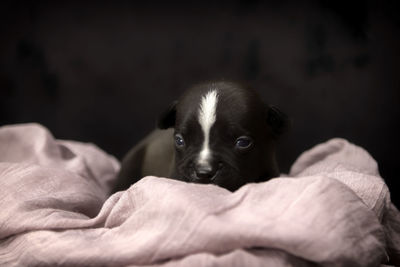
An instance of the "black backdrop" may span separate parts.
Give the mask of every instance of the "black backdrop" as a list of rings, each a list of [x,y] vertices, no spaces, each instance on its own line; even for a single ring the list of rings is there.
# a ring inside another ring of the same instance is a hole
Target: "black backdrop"
[[[119,158],[136,142],[154,127],[156,116],[190,84],[212,79],[230,79],[248,82],[258,89],[265,101],[281,107],[292,119],[292,129],[280,142],[279,159],[282,171],[286,172],[299,154],[314,145],[334,137],[342,137],[367,149],[378,162],[381,174],[388,184],[395,204],[400,205],[400,189],[395,187],[398,176],[399,143],[400,35],[399,9],[395,5],[396,1],[352,1],[342,4],[338,1],[231,1],[224,2],[204,1],[197,3],[171,3],[151,1],[136,2],[32,1],[3,1],[0,5],[0,125],[27,122],[38,122],[48,127],[57,138],[91,142]]]

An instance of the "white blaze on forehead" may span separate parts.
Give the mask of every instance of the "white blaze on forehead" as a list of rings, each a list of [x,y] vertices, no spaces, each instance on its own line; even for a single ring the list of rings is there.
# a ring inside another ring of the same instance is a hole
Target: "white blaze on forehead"
[[[203,95],[199,109],[198,118],[199,124],[200,124],[204,134],[204,139],[203,146],[198,159],[198,163],[206,165],[210,164],[209,163],[209,158],[211,157],[211,153],[209,147],[209,136],[211,127],[215,123],[216,119],[216,110],[218,99],[218,95],[216,90],[209,91],[204,97]]]

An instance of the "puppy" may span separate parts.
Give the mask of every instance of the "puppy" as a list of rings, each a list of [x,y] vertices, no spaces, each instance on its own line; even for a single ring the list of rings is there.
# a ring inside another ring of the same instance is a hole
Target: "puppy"
[[[262,102],[260,96],[251,88],[232,82],[221,81],[198,84],[187,91],[160,116],[157,129],[129,151],[123,159],[114,192],[125,189],[145,176],[151,175],[171,178],[188,182],[201,183],[211,183],[225,188],[233,192],[246,183],[261,182],[280,175],[275,154],[276,140],[287,127],[288,117],[275,107],[268,106]]]

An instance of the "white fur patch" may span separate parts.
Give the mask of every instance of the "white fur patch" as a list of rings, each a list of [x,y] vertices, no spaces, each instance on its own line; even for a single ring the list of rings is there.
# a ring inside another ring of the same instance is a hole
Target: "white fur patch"
[[[209,138],[210,130],[216,120],[216,111],[218,100],[218,95],[215,89],[207,93],[202,99],[199,110],[198,117],[199,124],[200,124],[204,134],[204,139],[203,146],[198,159],[198,163],[204,165],[209,165],[209,160],[211,156],[211,152],[209,146]]]

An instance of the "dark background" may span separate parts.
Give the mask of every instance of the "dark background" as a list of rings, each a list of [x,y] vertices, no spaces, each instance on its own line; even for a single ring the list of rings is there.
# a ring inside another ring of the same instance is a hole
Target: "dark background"
[[[380,171],[390,188],[394,202],[400,205],[400,189],[395,187],[398,178],[400,77],[400,21],[399,10],[393,1],[292,1],[231,1],[227,2],[203,1],[196,3],[180,2],[170,3],[151,1],[136,2],[34,1],[5,1],[0,4],[0,125],[27,122],[38,122],[49,128],[56,138],[92,142],[119,159],[136,142],[154,127],[156,118],[184,89],[194,83],[212,79],[230,79],[248,82],[257,88],[266,102],[279,106],[292,118],[292,130],[281,140],[279,154],[281,169],[285,173],[300,153],[316,144],[334,137],[342,137],[367,149],[378,162]]]

